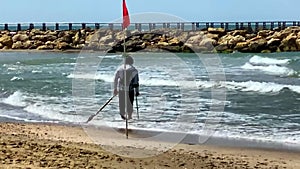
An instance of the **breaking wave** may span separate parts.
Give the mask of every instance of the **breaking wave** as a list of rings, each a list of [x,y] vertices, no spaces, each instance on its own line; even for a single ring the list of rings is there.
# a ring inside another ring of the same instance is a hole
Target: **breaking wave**
[[[255,55],[246,63],[240,68],[242,68],[248,70],[259,70],[271,75],[286,76],[291,76],[296,74],[297,72],[290,68],[286,67],[290,62],[290,59],[280,59],[266,58]]]

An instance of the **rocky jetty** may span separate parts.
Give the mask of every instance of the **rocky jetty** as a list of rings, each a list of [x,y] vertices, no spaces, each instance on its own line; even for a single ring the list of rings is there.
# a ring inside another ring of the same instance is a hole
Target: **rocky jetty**
[[[184,31],[176,29],[160,29],[149,32],[141,32],[134,30],[126,32],[126,47],[128,52],[141,51],[159,51],[164,50],[172,52],[216,52],[229,53],[234,51],[254,53],[263,52],[273,52],[300,51],[300,27],[299,26],[288,27],[282,30],[278,29],[270,30],[260,30],[255,32],[251,30],[247,29],[226,31],[222,28],[210,28],[202,30],[192,31]],[[83,49],[99,51],[118,52],[122,52],[124,43],[124,33],[119,30],[102,29],[98,30],[92,30],[88,28],[79,30],[50,30],[44,31],[36,29],[15,32],[7,31],[0,31],[0,49],[6,50],[13,49],[56,50],[79,50]]]

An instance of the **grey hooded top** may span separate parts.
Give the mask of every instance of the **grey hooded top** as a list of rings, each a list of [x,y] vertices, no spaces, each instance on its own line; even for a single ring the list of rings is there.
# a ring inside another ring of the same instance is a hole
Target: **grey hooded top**
[[[136,88],[136,92],[139,92],[139,78],[137,69],[132,65],[130,65],[126,64],[126,71],[124,71],[124,65],[120,66],[116,72],[115,74],[114,81],[114,89],[125,90],[125,86],[127,86],[127,90],[134,90],[134,88]],[[126,72],[126,83],[124,76]]]

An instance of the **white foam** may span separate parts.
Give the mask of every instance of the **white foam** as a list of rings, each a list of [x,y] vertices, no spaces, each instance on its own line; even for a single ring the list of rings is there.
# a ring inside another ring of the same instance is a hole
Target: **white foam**
[[[25,111],[39,115],[42,117],[54,120],[56,120],[68,122],[82,122],[85,120],[82,116],[76,115],[66,114],[68,108],[63,108],[62,106],[64,105],[46,105],[39,103],[34,103],[36,104],[32,104],[24,108]]]
[[[18,69],[14,67],[8,67],[7,70],[14,71]]]
[[[191,81],[180,81],[163,79],[159,77],[150,78],[146,78],[140,77],[140,85],[151,86],[174,86],[193,87],[197,86]],[[101,80],[105,82],[112,83],[114,79],[114,75],[104,74],[71,74],[66,77],[68,78],[87,79],[97,80]]]
[[[275,75],[279,75],[290,76],[295,74],[297,73],[293,70],[289,68],[281,66],[275,65],[267,65],[263,66],[253,65],[250,63],[246,63],[240,68],[251,70],[260,70],[267,73],[268,74]]]
[[[152,86],[178,86],[178,82],[177,84],[176,81],[172,80],[165,80],[161,79],[154,78],[150,79],[143,79],[139,80],[142,82],[139,84],[143,85]]]
[[[113,82],[113,75],[101,74],[72,74],[72,73],[68,75],[67,78],[78,79],[83,79],[98,80],[102,80],[106,82]]]
[[[281,59],[267,58],[261,57],[257,55],[254,55],[251,59],[250,57],[249,63],[253,65],[259,65],[263,66],[268,65],[279,65],[283,66],[289,64],[290,60],[291,59]]]
[[[277,93],[283,89],[285,88],[289,89],[294,92],[299,93],[300,93],[300,86],[295,85],[279,84],[272,82],[264,82],[248,81],[244,82],[226,81],[219,82],[207,81],[198,81],[197,84],[198,84],[200,88],[213,88],[211,87],[220,88],[220,87],[225,88],[231,90],[237,90],[245,92],[249,92],[268,93]]]
[[[281,124],[280,126],[273,128],[266,127],[266,128],[259,126],[259,121],[256,125],[260,127],[254,127],[255,123],[249,126],[243,126],[241,129],[241,126],[223,125],[221,129],[215,132],[215,136],[218,137],[222,138],[238,140],[253,141],[263,143],[277,143],[281,145],[282,145],[282,143],[289,145],[296,145],[299,147],[300,141],[299,143],[300,139],[299,131],[280,131],[279,127],[280,128],[282,128],[282,125],[286,126],[286,124]],[[249,122],[245,122],[245,124],[252,124],[247,120]]]
[[[177,86],[191,88],[195,88],[196,85],[200,88],[201,88],[224,87],[231,90],[238,90],[246,92],[250,92],[269,93],[277,93],[281,90],[285,88],[287,88],[293,91],[293,92],[300,93],[300,86],[294,85],[279,84],[271,82],[254,82],[256,81],[237,82],[233,81],[229,82],[225,81],[227,82],[221,81],[223,82],[203,81],[179,81],[173,80],[163,79],[160,77],[143,78],[143,75],[140,79],[140,85],[151,86]],[[88,79],[101,80],[105,82],[112,83],[113,81],[113,75],[103,74],[96,74],[90,75],[92,74],[78,75],[71,74],[66,77],[71,78],[79,78]],[[281,75],[284,74],[290,74],[293,72],[285,71],[279,71]],[[279,70],[274,68],[274,72]]]
[[[300,86],[292,85],[279,84],[271,82],[257,82],[253,81],[241,82],[236,82],[233,81],[229,82],[225,82],[224,84],[226,88],[234,90],[238,90],[247,92],[251,92],[268,93],[277,93],[282,90],[282,89],[287,88],[293,91],[293,92],[300,93]]]
[[[19,121],[32,122],[46,122],[48,121],[43,121],[31,119],[27,119],[22,117],[21,119],[21,117],[13,116],[2,114],[0,114],[0,117],[2,117],[15,120]],[[51,122],[53,122],[52,120]]]
[[[11,78],[10,81],[14,81],[25,80],[21,77],[19,77],[15,76]]]
[[[287,67],[285,66],[289,64],[290,60],[291,59],[281,59],[269,58],[265,58],[260,56],[254,55],[253,57],[249,59],[249,61],[242,66],[241,67],[241,68],[249,70],[259,70],[271,75],[286,76],[290,76],[296,74],[296,73],[294,70]]]
[[[37,73],[42,73],[42,71],[40,70],[34,70],[30,71],[34,74]]]
[[[97,74],[96,77],[96,79],[101,80],[105,82],[107,82],[112,83],[114,79],[113,80],[114,76],[113,75],[103,74]]]
[[[111,58],[109,59],[116,58],[121,58],[123,56],[121,55],[106,55],[104,56],[97,56],[100,58]]]
[[[11,106],[25,107],[27,105],[25,101],[25,96],[19,91],[17,91],[15,92],[7,98],[3,99],[2,102],[6,104],[13,105]]]
[[[77,64],[78,63],[65,63],[62,65],[68,65],[73,66]]]
[[[201,88],[209,88],[216,87],[222,85],[218,82],[208,81],[197,81],[198,86]]]

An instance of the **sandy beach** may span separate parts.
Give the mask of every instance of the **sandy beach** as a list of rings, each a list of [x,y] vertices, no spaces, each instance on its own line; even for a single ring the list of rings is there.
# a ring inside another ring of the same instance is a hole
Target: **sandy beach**
[[[165,152],[158,152],[161,150],[151,148],[151,143],[144,142],[144,147],[135,146],[134,139],[130,137],[127,140],[122,131],[118,131],[120,138],[112,138],[112,131],[102,131],[99,129],[91,129],[97,131],[105,141],[95,140],[89,136],[90,130],[79,126],[51,124],[21,123],[1,123],[0,138],[0,168],[119,168],[183,168],[191,169],[206,168],[282,168],[295,169],[300,168],[300,152],[294,152],[244,148],[201,145],[197,145],[179,144]],[[131,151],[137,153],[157,153],[157,155],[150,156],[146,158],[135,158],[119,155],[110,150],[117,150],[126,154]],[[111,144],[113,139],[117,143],[124,143],[124,145]],[[164,142],[159,144],[164,147]]]

